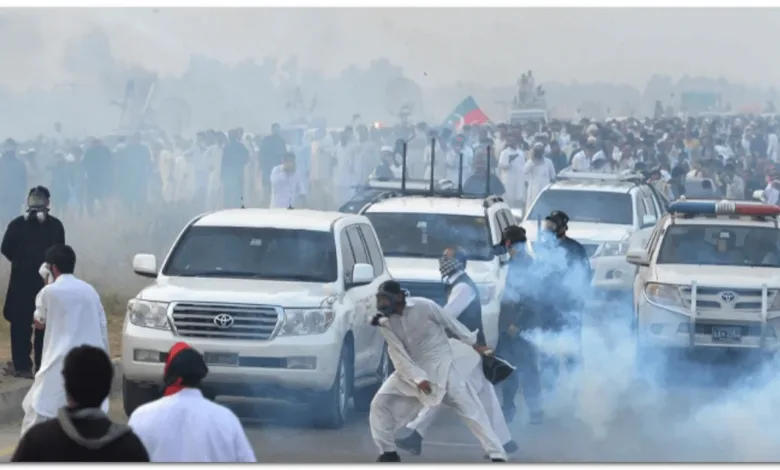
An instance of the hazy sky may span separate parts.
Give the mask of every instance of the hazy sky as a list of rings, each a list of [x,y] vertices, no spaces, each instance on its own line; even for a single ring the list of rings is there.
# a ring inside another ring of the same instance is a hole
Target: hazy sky
[[[490,85],[513,84],[524,70],[533,69],[539,80],[623,82],[642,87],[653,73],[718,76],[765,85],[780,83],[780,9],[307,9],[103,9],[4,9],[0,15],[0,59],[3,63],[0,84],[20,88],[36,85],[47,86],[69,80],[61,65],[65,42],[96,25],[103,26],[110,37],[115,57],[166,73],[181,74],[191,54],[204,54],[231,63],[250,57],[299,55],[302,65],[336,73],[351,63],[365,64],[373,58],[385,56],[405,68],[407,75],[425,87],[459,80],[480,81]]]

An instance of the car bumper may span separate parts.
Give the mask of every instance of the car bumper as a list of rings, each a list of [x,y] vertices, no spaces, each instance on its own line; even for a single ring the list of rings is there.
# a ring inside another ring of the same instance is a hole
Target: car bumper
[[[135,326],[126,322],[122,336],[122,365],[125,378],[136,383],[158,386],[162,384],[164,364],[169,350],[176,342],[184,341],[202,353],[238,354],[239,359],[238,366],[226,366],[213,363],[209,364],[209,372],[203,387],[219,389],[223,395],[243,396],[284,395],[290,390],[315,393],[328,390],[334,382],[343,340],[336,332],[330,330],[324,334],[292,337],[278,337],[268,341],[230,340],[173,336],[172,332]]]
[[[693,323],[689,314],[661,307],[650,303],[645,300],[639,306],[637,327],[638,341],[642,346],[654,348],[713,348],[736,349],[761,349],[769,351],[777,351],[780,347],[778,340],[778,332],[780,332],[780,317],[770,318],[763,329],[763,340],[761,321],[746,321],[744,316],[732,318],[709,318],[699,315]],[[722,341],[714,339],[713,328],[739,328],[741,333],[739,340]]]

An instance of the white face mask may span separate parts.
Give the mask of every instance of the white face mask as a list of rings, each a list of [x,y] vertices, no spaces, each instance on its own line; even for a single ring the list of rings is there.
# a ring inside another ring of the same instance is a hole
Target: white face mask
[[[43,279],[45,284],[50,284],[53,280],[53,276],[50,269],[48,264],[47,263],[43,263],[39,269],[39,274],[42,278]]]

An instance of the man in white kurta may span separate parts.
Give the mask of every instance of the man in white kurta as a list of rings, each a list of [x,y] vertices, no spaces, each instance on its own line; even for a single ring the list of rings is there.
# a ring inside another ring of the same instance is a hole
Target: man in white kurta
[[[487,414],[490,424],[502,443],[505,451],[510,454],[518,449],[513,441],[501,408],[495,389],[485,376],[480,355],[473,349],[458,339],[450,338],[450,344],[454,357],[454,364],[458,371],[470,382]],[[444,313],[452,317],[478,335],[478,342],[485,342],[484,336],[475,330],[474,324],[478,324],[477,329],[482,327],[481,318],[464,318],[469,316],[476,304],[478,316],[481,317],[479,294],[465,270],[465,261],[457,256],[450,256],[447,250],[440,261],[440,271],[446,284],[451,286],[447,303],[443,309]],[[409,437],[396,441],[399,447],[417,455],[421,452],[421,444],[427,430],[441,410],[441,405],[425,408],[414,421],[405,426],[413,432]]]
[[[472,384],[455,365],[454,354],[446,330],[472,348],[477,344],[476,336],[455,319],[444,313],[436,303],[428,299],[416,297],[406,297],[396,281],[387,281],[380,286],[377,298],[378,313],[371,322],[378,326],[387,343],[388,352],[396,370],[382,385],[371,403],[369,421],[372,437],[381,453],[378,462],[400,462],[395,441],[395,433],[400,427],[409,422],[426,406],[433,407],[443,403],[453,408],[478,440],[489,457],[495,461],[506,461],[506,455],[500,439],[496,434]],[[484,351],[487,347],[476,347]]]
[[[303,199],[306,195],[306,185],[297,168],[295,154],[289,152],[284,155],[283,163],[273,168],[270,175],[271,193],[271,201],[270,208],[292,208],[299,207],[304,203]]]
[[[518,145],[516,136],[513,135],[508,138],[507,145],[499,156],[498,163],[498,168],[503,172],[506,191],[504,196],[510,206],[516,208],[521,208],[525,206],[526,188],[526,183],[524,171],[525,158],[523,152]]]
[[[549,184],[555,180],[556,174],[554,166],[551,160],[544,156],[544,145],[540,142],[534,143],[531,158],[524,164],[524,173],[528,186],[526,202],[531,205],[539,193]]]
[[[51,247],[46,253],[46,263],[41,269],[41,274],[48,283],[37,295],[34,317],[35,328],[46,328],[42,354],[42,363],[35,376],[34,383],[24,399],[22,406],[25,414],[22,424],[21,435],[36,424],[56,417],[59,409],[67,405],[67,401],[62,372],[64,360],[72,348],[83,345],[98,347],[109,353],[106,316],[98,294],[92,286],[74,276],[75,254],[70,246],[59,244]],[[101,409],[107,413],[109,402],[107,398]]]

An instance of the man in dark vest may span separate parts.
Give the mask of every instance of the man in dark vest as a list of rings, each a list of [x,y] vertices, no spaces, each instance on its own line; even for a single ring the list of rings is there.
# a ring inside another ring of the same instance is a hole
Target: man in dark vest
[[[459,248],[446,248],[439,262],[439,269],[447,291],[447,304],[444,308],[445,313],[454,317],[471,331],[477,333],[477,345],[487,346],[483,330],[481,303],[478,287],[466,272],[467,253]],[[510,453],[517,451],[517,445],[512,439],[501,409],[494,387],[486,380],[480,364],[479,374],[463,377],[473,382],[473,389],[477,391],[479,400],[487,413],[494,431],[502,441],[505,452]],[[433,422],[441,407],[426,407],[417,418],[406,426],[412,432],[408,437],[396,440],[397,447],[416,455],[421,454],[423,434]],[[466,369],[465,363],[469,362],[471,358],[462,356],[453,350],[455,360],[462,360]]]

